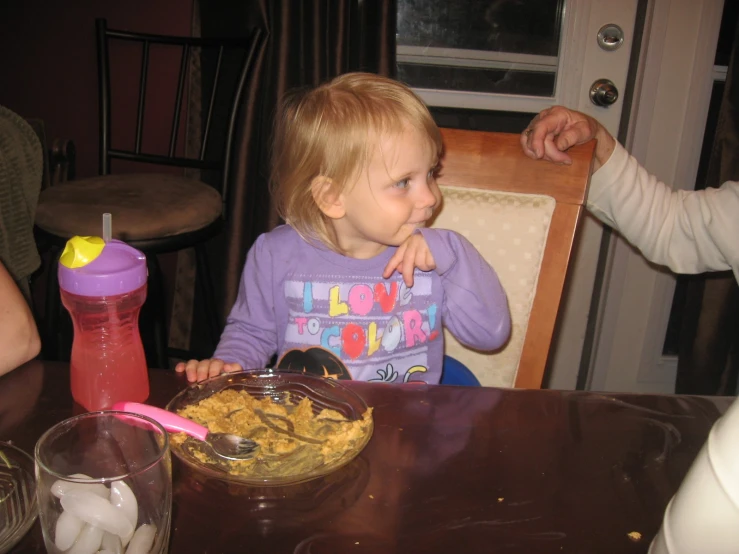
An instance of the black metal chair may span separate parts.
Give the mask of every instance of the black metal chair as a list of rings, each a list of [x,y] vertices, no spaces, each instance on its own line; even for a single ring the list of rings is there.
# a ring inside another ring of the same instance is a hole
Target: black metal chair
[[[35,222],[38,232],[54,245],[53,260],[49,273],[45,314],[45,350],[50,358],[63,356],[56,339],[58,321],[61,312],[56,274],[59,251],[69,237],[76,235],[101,235],[101,214],[108,212],[113,215],[113,235],[146,253],[149,264],[149,301],[156,303],[154,329],[157,366],[166,367],[168,354],[182,358],[193,354],[185,351],[168,352],[163,281],[156,255],[194,247],[196,254],[196,280],[207,310],[207,329],[213,344],[219,338],[220,326],[205,249],[206,241],[217,235],[224,225],[229,191],[231,150],[240,103],[264,39],[264,33],[257,28],[246,39],[216,39],[151,35],[108,29],[105,20],[96,21],[99,77],[99,108],[100,118],[99,177],[77,180],[44,190],[40,196]],[[144,134],[149,67],[153,51],[181,48],[180,66],[174,93],[172,123],[167,153],[156,153],[145,147]],[[111,110],[119,107],[121,98],[111,101],[111,69],[109,45],[112,41],[138,44],[141,51],[135,136],[128,148],[113,145],[111,138]],[[203,86],[200,143],[197,154],[184,152],[177,138],[182,132],[183,97],[188,79],[192,79],[191,58],[195,55],[214,60],[212,74],[212,87]],[[202,180],[166,173],[110,173],[113,159],[187,169],[200,171]],[[223,83],[230,80],[232,84],[230,96]],[[216,118],[219,112],[226,112],[220,125]],[[229,71],[231,61],[236,70]]]

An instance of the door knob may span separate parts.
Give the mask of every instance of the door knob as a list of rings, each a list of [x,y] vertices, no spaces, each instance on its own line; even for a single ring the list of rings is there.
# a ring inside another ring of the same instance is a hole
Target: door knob
[[[607,107],[613,104],[617,101],[619,95],[618,90],[613,82],[607,79],[599,79],[593,83],[590,89],[590,99],[596,106]]]

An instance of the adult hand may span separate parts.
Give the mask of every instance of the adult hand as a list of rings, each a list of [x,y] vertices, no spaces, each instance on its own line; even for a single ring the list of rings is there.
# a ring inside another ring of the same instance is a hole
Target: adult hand
[[[615,145],[615,140],[597,120],[585,114],[560,106],[554,106],[544,110],[534,117],[526,129],[520,136],[520,143],[525,154],[529,157],[535,159],[542,159],[556,163],[565,164],[571,164],[572,160],[566,151],[573,146],[585,143],[593,139],[598,141],[595,154],[594,171],[601,167],[609,158]]]

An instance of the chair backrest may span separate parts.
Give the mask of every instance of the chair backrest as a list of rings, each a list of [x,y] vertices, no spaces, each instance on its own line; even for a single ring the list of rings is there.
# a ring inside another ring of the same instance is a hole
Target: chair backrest
[[[260,28],[253,29],[249,37],[242,39],[219,39],[154,35],[109,29],[105,19],[96,19],[98,62],[100,127],[100,175],[109,175],[111,158],[201,170],[214,170],[220,173],[219,190],[225,201],[228,183],[231,148],[238,111],[247,81],[253,71],[260,47],[264,40],[264,34]],[[166,153],[154,153],[143,148],[144,124],[150,70],[150,62],[155,50],[164,52],[176,47],[181,52],[176,88],[173,86],[172,113],[169,143]],[[131,71],[130,83],[138,79],[138,96],[133,146],[128,148],[114,147],[111,141],[111,76],[110,45],[111,41],[137,43],[141,58],[139,72]],[[206,71],[191,70],[193,66],[200,67],[200,63],[192,63],[194,57],[200,62],[207,55],[215,57],[212,79],[202,89],[200,133],[198,152],[193,155],[179,154],[177,140],[184,130],[182,121],[183,103],[188,80],[201,78]],[[228,107],[224,122],[218,122],[223,136],[223,141],[214,140],[214,114],[221,111],[224,105]],[[234,62],[235,72],[226,68],[227,62]]]
[[[48,188],[70,180],[74,180],[75,176],[76,162],[76,148],[73,140],[54,139],[51,145],[47,139],[44,120],[34,118],[27,118],[26,120],[33,129],[42,146],[44,167],[41,185],[41,190]]]
[[[455,230],[468,238],[496,270],[507,293],[513,321],[512,337],[503,349],[494,353],[476,352],[461,345],[447,331],[445,352],[469,366],[483,385],[540,389],[576,230],[590,179],[594,142],[571,149],[572,165],[567,166],[532,160],[523,154],[517,134],[442,129],[445,150],[439,182],[444,194],[443,205],[432,226]]]

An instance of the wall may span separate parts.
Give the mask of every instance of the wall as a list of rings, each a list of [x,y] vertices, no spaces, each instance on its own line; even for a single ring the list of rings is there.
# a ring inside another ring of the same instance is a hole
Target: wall
[[[96,175],[98,168],[97,64],[95,42],[95,17],[105,17],[110,28],[160,34],[189,35],[191,30],[193,0],[132,0],[124,2],[117,0],[75,0],[71,2],[52,2],[40,0],[0,1],[0,49],[2,60],[0,79],[0,103],[25,117],[42,119],[45,123],[47,138],[73,139],[77,149],[77,176],[82,177]],[[130,104],[120,117],[130,121],[135,117],[135,104]]]
[[[78,179],[98,175],[98,98],[95,18],[106,18],[110,28],[156,34],[191,35],[193,0],[74,0],[70,2],[53,2],[38,0],[7,0],[0,3],[0,103],[24,117],[44,120],[48,146],[56,138],[73,140],[77,151],[76,170]],[[151,93],[147,97],[146,118],[151,119],[144,138],[144,145],[155,146],[156,153],[162,153],[168,142],[173,110],[164,108],[166,92],[176,89],[179,53],[172,51],[151,59]],[[140,55],[130,51],[123,54],[111,47],[111,86],[125,82],[130,86],[125,92],[133,92],[133,100],[122,93],[112,97],[113,145],[121,137],[127,142],[133,135],[136,116],[136,92]],[[165,277],[166,303],[169,310],[174,283],[175,254],[159,256]],[[37,315],[43,315],[46,277],[43,273],[34,280],[34,297]],[[114,160],[112,167],[114,172],[128,171],[132,168]],[[151,333],[143,332],[147,352],[151,351]],[[134,68],[134,80],[124,76],[121,70]],[[148,167],[148,171],[178,171],[174,169]],[[45,256],[44,269],[48,268],[48,256]]]

